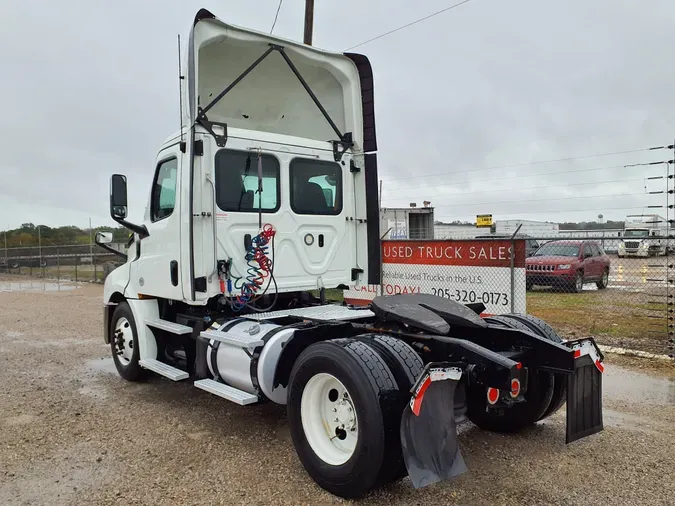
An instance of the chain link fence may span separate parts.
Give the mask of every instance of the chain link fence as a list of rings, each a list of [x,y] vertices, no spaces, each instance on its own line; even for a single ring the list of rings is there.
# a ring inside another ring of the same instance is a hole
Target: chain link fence
[[[11,248],[0,251],[0,273],[23,277],[80,282],[91,282],[102,283],[110,272],[122,263],[122,258],[106,252],[97,247],[92,248],[88,245],[67,245],[61,246],[25,247]]]
[[[673,281],[668,275],[673,266],[669,239],[591,237],[578,238],[485,239],[412,241],[383,241],[382,283],[378,286],[361,286],[344,292],[345,302],[366,305],[374,296],[404,293],[426,293],[452,299],[464,304],[481,303],[485,305],[484,314],[526,313],[542,318],[556,329],[563,338],[593,336],[603,345],[663,355],[672,355]],[[531,240],[536,241],[538,247],[532,248]]]
[[[540,246],[526,261],[526,296],[528,313],[543,318],[564,336],[596,336],[603,344],[660,354],[673,354],[670,324],[672,317],[672,280],[669,276],[672,244],[668,237],[658,238],[646,236],[617,238],[589,237],[559,239],[535,238]]]

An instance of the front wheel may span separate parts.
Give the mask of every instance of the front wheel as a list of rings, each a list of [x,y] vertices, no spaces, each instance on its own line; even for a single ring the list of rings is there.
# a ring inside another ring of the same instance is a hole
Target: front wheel
[[[400,460],[401,450],[399,432],[400,417],[406,402],[399,392],[394,375],[380,355],[366,343],[351,339],[340,339],[315,344],[306,349],[298,358],[291,372],[287,406],[291,435],[298,456],[305,469],[319,486],[331,493],[344,498],[358,498],[392,478],[392,469],[386,463]]]
[[[111,320],[110,335],[110,343],[113,360],[118,372],[123,379],[130,381],[139,381],[145,377],[145,372],[141,367],[139,363],[140,357],[140,351],[138,345],[138,334],[135,319],[130,307],[126,302],[121,302],[115,309]]]
[[[572,284],[571,289],[573,292],[577,293],[581,293],[583,289],[584,283],[584,276],[583,272],[579,271],[578,271]]]

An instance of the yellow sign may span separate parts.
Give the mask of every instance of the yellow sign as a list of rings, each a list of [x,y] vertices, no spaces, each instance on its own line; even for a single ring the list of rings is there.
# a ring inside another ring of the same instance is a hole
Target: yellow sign
[[[476,227],[484,227],[488,228],[492,226],[493,225],[492,216],[491,214],[487,214],[483,215],[477,215],[476,220]]]

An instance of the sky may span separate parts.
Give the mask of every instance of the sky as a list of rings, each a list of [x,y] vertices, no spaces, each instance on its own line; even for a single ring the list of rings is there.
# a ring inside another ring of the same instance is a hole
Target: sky
[[[379,171],[383,184],[382,206],[403,207],[429,199],[439,220],[473,220],[476,214],[491,213],[495,219],[526,219],[560,221],[615,219],[642,212],[646,206],[666,203],[663,195],[645,193],[665,189],[665,181],[644,179],[664,174],[664,165],[626,168],[626,164],[665,160],[674,156],[665,150],[589,157],[598,154],[639,150],[673,143],[675,127],[675,5],[671,1],[583,0],[474,0],[398,32],[353,49],[368,56],[374,69]],[[48,225],[113,225],[108,213],[109,178],[114,172],[128,175],[130,218],[140,220],[147,201],[156,152],[166,137],[179,128],[176,34],[186,39],[193,16],[203,6],[225,22],[269,32],[277,8],[278,0],[204,0],[82,1],[5,0],[0,21],[0,64],[5,71],[0,83],[0,143],[4,155],[0,164],[0,229],[16,227],[25,222]],[[313,45],[338,52],[450,5],[453,1],[343,0],[338,4],[316,1]],[[300,41],[303,33],[304,0],[284,0],[274,33]]]

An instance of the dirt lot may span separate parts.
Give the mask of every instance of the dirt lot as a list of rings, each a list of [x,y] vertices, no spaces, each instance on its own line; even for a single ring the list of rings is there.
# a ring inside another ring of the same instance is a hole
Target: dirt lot
[[[187,382],[176,384],[156,377],[143,384],[127,383],[117,376],[101,336],[101,286],[91,285],[63,292],[0,292],[0,443],[0,505],[77,505],[348,504],[320,490],[308,477],[294,454],[283,408],[272,405],[240,407],[196,389]],[[461,445],[470,472],[456,480],[417,491],[405,480],[363,499],[362,504],[617,504],[672,505],[675,494],[675,372],[670,364],[653,369],[639,361],[622,358],[615,366],[611,357],[605,377],[605,432],[565,447],[564,442],[564,412],[522,435],[506,437],[481,431],[468,424],[461,429]]]

